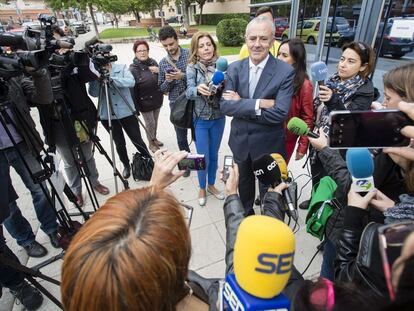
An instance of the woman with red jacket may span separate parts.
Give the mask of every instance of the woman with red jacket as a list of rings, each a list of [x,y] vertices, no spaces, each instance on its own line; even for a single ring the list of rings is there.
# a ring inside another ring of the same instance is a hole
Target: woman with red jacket
[[[293,117],[297,117],[305,121],[311,130],[313,127],[313,117],[314,113],[313,106],[313,88],[306,71],[306,51],[303,42],[299,39],[294,38],[283,41],[278,50],[278,59],[279,59],[293,66],[296,73],[294,81],[294,94],[287,121]],[[287,157],[286,162],[288,163],[293,153],[298,137],[299,136],[293,134],[286,129],[286,149]],[[296,151],[295,160],[300,160],[305,156],[308,148],[309,142],[308,138],[302,135],[299,139],[298,146]]]

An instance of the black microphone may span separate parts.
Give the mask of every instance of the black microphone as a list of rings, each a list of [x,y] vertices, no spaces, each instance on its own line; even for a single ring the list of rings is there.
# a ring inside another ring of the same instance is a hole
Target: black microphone
[[[254,160],[252,164],[254,172],[254,174],[258,179],[262,183],[267,186],[276,187],[282,180],[282,174],[277,161],[269,154],[265,154]],[[288,206],[288,213],[296,222],[299,216],[293,206],[293,201],[287,188],[282,193]]]

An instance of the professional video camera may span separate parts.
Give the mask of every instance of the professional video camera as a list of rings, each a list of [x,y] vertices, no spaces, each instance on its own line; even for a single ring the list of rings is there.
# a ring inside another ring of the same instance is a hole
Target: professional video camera
[[[100,68],[112,62],[114,62],[118,60],[117,56],[115,55],[111,55],[110,53],[113,49],[112,45],[108,44],[98,44],[100,43],[90,46],[90,50],[92,54],[92,61]]]
[[[48,56],[46,51],[39,49],[39,45],[37,44],[36,39],[32,37],[33,33],[29,30],[27,30],[22,34],[6,33],[0,34],[0,76],[4,78],[15,76],[21,74],[28,67],[32,68],[35,70],[47,66],[48,62]]]

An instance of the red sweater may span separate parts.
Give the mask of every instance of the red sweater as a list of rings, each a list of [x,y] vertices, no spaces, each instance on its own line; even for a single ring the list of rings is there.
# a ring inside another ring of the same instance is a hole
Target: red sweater
[[[293,117],[298,117],[305,121],[309,128],[313,130],[313,118],[314,114],[313,103],[313,87],[311,82],[306,78],[299,93],[292,98],[292,103],[289,112],[287,122]],[[285,123],[286,139],[286,143],[287,163],[288,163],[293,152],[297,140],[297,136],[288,131]],[[306,154],[308,148],[309,142],[307,136],[302,136],[299,140],[298,145],[297,152],[304,154]]]

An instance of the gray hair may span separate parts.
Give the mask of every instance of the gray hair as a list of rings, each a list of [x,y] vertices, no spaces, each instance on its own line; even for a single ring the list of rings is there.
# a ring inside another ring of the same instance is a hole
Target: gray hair
[[[263,23],[267,25],[271,30],[272,34],[272,38],[274,37],[275,33],[275,27],[274,22],[267,17],[265,16],[258,16],[251,20],[248,24],[245,31],[245,35],[247,36],[248,32],[249,32],[251,27],[256,24],[260,24]]]

